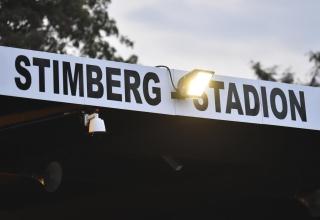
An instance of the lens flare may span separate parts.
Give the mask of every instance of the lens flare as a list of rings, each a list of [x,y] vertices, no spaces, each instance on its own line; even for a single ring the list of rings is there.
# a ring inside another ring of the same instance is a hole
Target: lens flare
[[[203,93],[207,87],[212,77],[212,75],[211,73],[203,72],[198,72],[196,76],[194,78],[190,79],[190,81],[188,85],[187,94],[189,96],[193,96],[200,97]]]

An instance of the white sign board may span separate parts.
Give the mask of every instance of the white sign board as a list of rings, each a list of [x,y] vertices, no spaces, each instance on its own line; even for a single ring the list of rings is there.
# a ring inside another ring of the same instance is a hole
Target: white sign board
[[[176,100],[171,98],[172,87],[169,75],[166,69],[95,59],[77,57],[50,53],[5,47],[0,47],[0,95],[20,97],[77,104],[155,113],[196,117],[203,118],[282,126],[320,130],[320,89],[318,88],[255,80],[242,79],[215,75],[202,99],[194,99]],[[174,84],[188,71],[172,70]]]

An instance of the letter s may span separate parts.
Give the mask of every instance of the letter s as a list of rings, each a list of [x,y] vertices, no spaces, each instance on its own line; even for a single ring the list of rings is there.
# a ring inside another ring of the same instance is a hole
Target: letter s
[[[25,83],[24,81],[23,83],[20,77],[15,77],[15,82],[18,88],[22,90],[27,90],[30,88],[31,84],[31,75],[29,71],[24,67],[20,64],[23,62],[25,66],[30,66],[30,62],[28,58],[26,56],[20,55],[16,58],[15,63],[15,67],[17,71],[20,75],[24,77],[25,81],[24,79]]]
[[[207,110],[208,106],[208,97],[206,93],[203,93],[201,97],[198,99],[193,99],[193,103],[197,110],[202,111],[203,111]],[[199,101],[199,99],[202,99],[202,105]]]

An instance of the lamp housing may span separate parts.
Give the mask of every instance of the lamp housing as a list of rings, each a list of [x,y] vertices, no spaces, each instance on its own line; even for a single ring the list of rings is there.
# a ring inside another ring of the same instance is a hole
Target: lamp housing
[[[89,115],[87,114],[86,113],[84,118],[85,120],[85,126],[89,128],[88,129],[89,134],[91,134],[101,132],[106,132],[106,130],[104,120],[103,120],[100,118],[98,113],[94,113]]]
[[[191,98],[200,98],[203,94],[214,74],[214,72],[212,71],[198,69],[194,69],[183,76],[178,82],[177,91],[172,94],[172,98],[180,99]]]

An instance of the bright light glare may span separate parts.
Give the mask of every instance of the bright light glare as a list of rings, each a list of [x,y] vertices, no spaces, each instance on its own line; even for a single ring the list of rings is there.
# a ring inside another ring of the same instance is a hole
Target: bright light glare
[[[202,72],[198,72],[196,76],[192,79],[190,81],[188,85],[187,94],[189,96],[193,96],[200,97],[203,93],[208,85],[212,77],[212,73]]]

